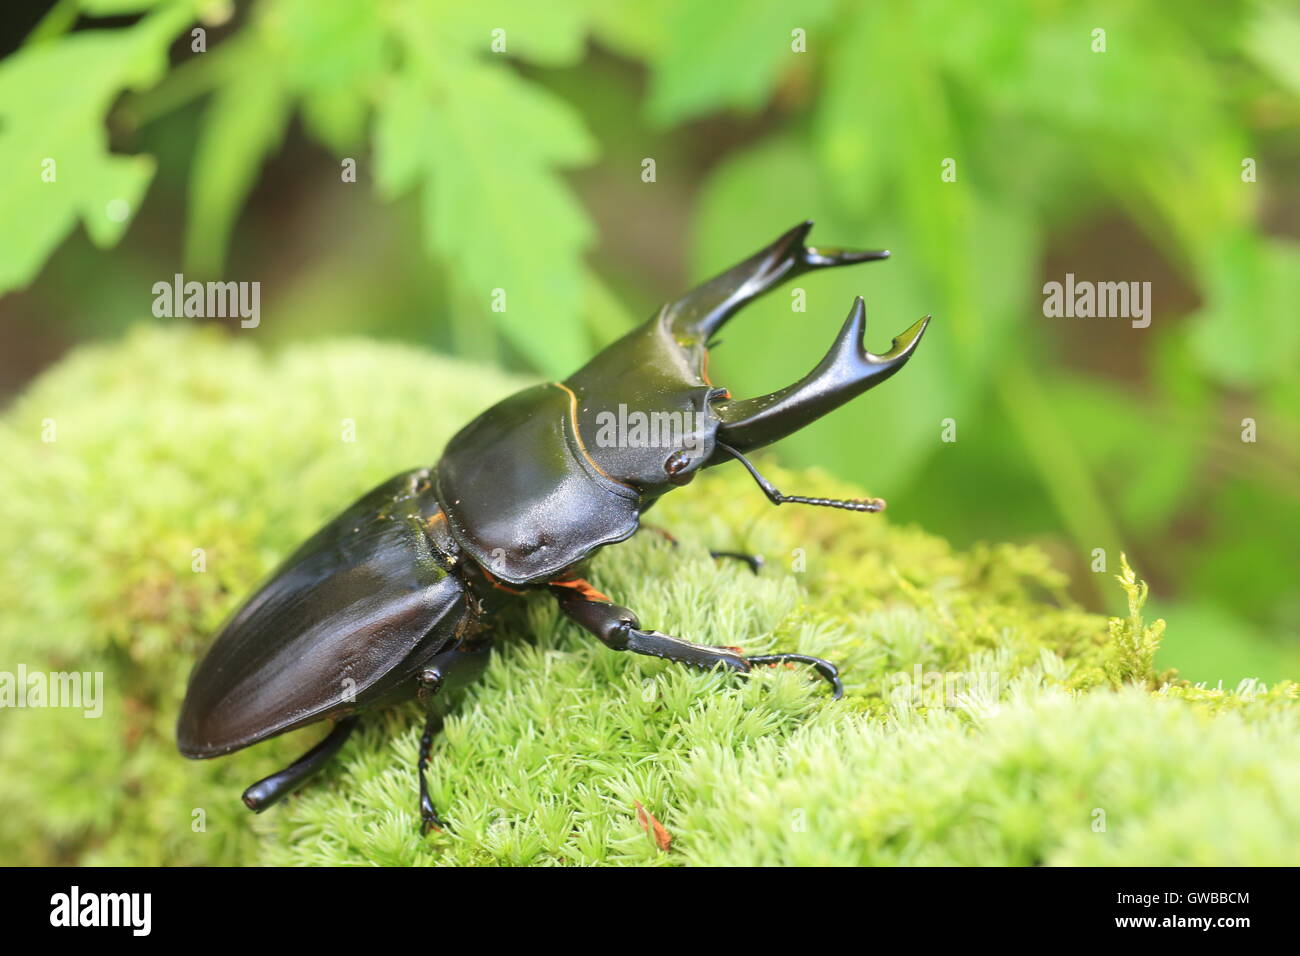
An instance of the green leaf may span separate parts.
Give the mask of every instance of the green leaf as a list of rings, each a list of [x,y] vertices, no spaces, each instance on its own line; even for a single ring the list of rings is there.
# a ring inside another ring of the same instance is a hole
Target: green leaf
[[[283,82],[299,102],[307,131],[340,155],[363,144],[365,123],[372,101],[377,98],[378,85],[389,65],[389,25],[379,4],[322,4],[308,0],[282,0],[271,7],[260,7],[254,31],[263,49],[256,70],[273,69],[283,76]]]
[[[21,50],[0,64],[0,179],[6,186],[0,197],[0,220],[10,225],[0,235],[0,293],[26,285],[79,220],[94,243],[102,248],[114,245],[125,232],[152,177],[154,168],[151,157],[110,154],[104,116],[122,90],[146,88],[156,82],[165,70],[168,44],[187,19],[188,10],[173,5],[127,29],[83,32]],[[52,169],[54,180],[42,181],[43,170]],[[77,84],[66,81],[69,76],[81,77]]]
[[[1295,10],[1279,4],[1262,4],[1257,15],[1251,22],[1246,42],[1246,50],[1262,68],[1269,72],[1277,81],[1285,85],[1293,95],[1300,95],[1300,19]]]
[[[374,144],[377,188],[382,198],[391,201],[415,187],[423,174],[429,135],[428,120],[430,108],[427,96],[402,76],[392,76],[382,92],[374,130]]]
[[[1154,671],[1154,662],[1166,625],[1162,618],[1148,625],[1141,614],[1149,593],[1147,582],[1139,580],[1122,552],[1120,558],[1121,571],[1115,577],[1127,597],[1128,618],[1111,617],[1108,623],[1110,643],[1104,668],[1116,689],[1126,683],[1133,682],[1153,690],[1158,689],[1159,682]]]
[[[567,104],[502,67],[469,60],[431,70],[427,84],[403,75],[381,103],[376,137],[377,175],[382,191],[390,197],[421,181],[426,242],[430,251],[455,271],[468,299],[490,311],[496,290],[505,290],[505,310],[489,312],[510,341],[545,372],[565,375],[584,361],[587,350],[581,314],[585,270],[582,254],[592,232],[585,214],[558,174],[557,167],[589,161],[595,147],[576,113]]]
[[[670,16],[679,4],[679,0],[640,0],[640,2],[628,4],[594,4],[591,11],[591,31],[604,45],[626,57],[639,60],[654,60],[669,40]]]
[[[1191,347],[1206,375],[1221,382],[1241,386],[1270,382],[1282,376],[1293,375],[1300,356],[1300,329],[1295,320],[1295,303],[1300,300],[1300,243],[1281,239],[1262,239],[1243,231],[1222,237],[1207,248],[1200,272],[1204,278],[1206,306],[1192,318]]]
[[[222,269],[229,237],[239,211],[253,187],[264,159],[278,147],[289,116],[290,102],[279,75],[269,65],[263,51],[253,44],[240,52],[243,62],[227,73],[232,78],[215,93],[205,115],[194,158],[189,194],[186,234],[186,269],[201,274],[218,274]]]
[[[420,32],[428,42],[436,43],[440,51],[449,48],[470,53],[522,59],[541,65],[558,67],[576,65],[586,53],[586,30],[590,7],[600,0],[549,0],[545,3],[521,3],[516,0],[479,0],[469,3],[458,0],[414,0],[399,6],[398,29]],[[504,51],[496,52],[494,44],[504,43]]]
[[[1192,404],[1154,397],[1138,402],[1131,390],[1103,380],[1074,377],[1058,374],[1043,385],[1050,405],[1078,452],[1093,466],[1106,501],[1110,503],[1130,533],[1152,534],[1164,528],[1182,508],[1197,502],[1189,499],[1198,463],[1206,454],[1205,408]],[[1159,431],[1159,454],[1152,454],[1152,430]]]
[[[680,2],[670,19],[666,40],[654,61],[648,110],[651,118],[666,125],[726,107],[752,112],[765,104],[783,70],[790,69],[810,54],[794,52],[792,30],[803,29],[809,50],[827,38],[811,34],[833,10],[830,0],[806,0],[797,4],[785,0],[716,0],[706,3]]]
[[[158,6],[166,0],[78,0],[77,4],[85,15],[92,17],[109,17],[136,14]]]

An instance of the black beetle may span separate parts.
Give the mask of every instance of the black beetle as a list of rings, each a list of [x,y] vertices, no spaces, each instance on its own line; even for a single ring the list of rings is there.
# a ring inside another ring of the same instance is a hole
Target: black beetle
[[[304,543],[230,619],[192,674],[178,723],[178,749],[188,758],[216,757],[320,720],[335,721],[331,734],[295,763],[247,788],[242,799],[254,811],[264,810],[318,771],[343,744],[362,711],[417,696],[429,706],[417,767],[423,827],[440,823],[429,798],[425,770],[433,737],[441,724],[438,692],[476,677],[488,663],[490,614],[512,596],[547,589],[570,618],[610,647],[709,668],[719,665],[744,673],[757,664],[808,663],[842,695],[837,669],[827,661],[794,653],[744,657],[738,649],[700,645],[641,627],[635,614],[600,593],[580,576],[583,563],[600,548],[629,538],[638,528],[640,516],[666,491],[689,482],[700,469],[737,459],[775,505],[790,502],[872,512],[884,507],[879,499],[839,500],[782,495],[742,454],[791,434],[897,372],[909,360],[928,322],[928,315],[898,337],[884,356],[865,351],[865,306],[858,296],[828,355],[801,381],[760,398],[736,400],[708,380],[707,359],[713,335],[746,303],[784,281],[814,269],[884,259],[887,251],[820,250],[803,245],[812,223],[804,222],[755,255],[690,292],[604,350],[567,380],[527,388],[487,410],[452,438],[436,466],[398,474],[364,496]],[[673,426],[648,438],[641,432],[609,432],[614,415]]]

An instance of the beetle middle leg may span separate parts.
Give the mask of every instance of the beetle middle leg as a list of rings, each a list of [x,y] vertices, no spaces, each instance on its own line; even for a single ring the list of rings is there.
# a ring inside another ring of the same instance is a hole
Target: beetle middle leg
[[[426,771],[429,763],[433,737],[442,730],[443,720],[441,715],[431,711],[427,717],[419,748],[417,762],[417,772],[419,784],[419,803],[421,818],[421,832],[426,835],[431,828],[443,829],[448,825],[438,816],[429,794]]]
[[[443,727],[443,690],[453,689],[471,681],[481,674],[487,663],[491,648],[490,640],[480,638],[472,642],[463,642],[433,657],[418,675],[418,699],[425,703],[427,716],[419,747],[416,767],[419,786],[419,803],[422,835],[434,828],[443,829],[448,826],[438,815],[430,797],[426,772],[429,764],[433,740]]]
[[[552,582],[550,587],[565,614],[612,649],[659,657],[706,669],[720,665],[743,674],[749,672],[753,666],[801,663],[811,665],[831,686],[834,700],[843,696],[843,689],[835,664],[808,655],[785,653],[746,657],[733,648],[697,644],[659,632],[641,629],[637,616],[630,610],[615,604],[583,579]]]
[[[765,564],[764,558],[760,555],[755,553],[721,550],[709,550],[710,556],[716,560],[724,559],[737,560],[747,565],[754,574],[759,574]],[[675,548],[680,544],[676,537],[670,532],[656,525],[650,525],[642,523],[640,526],[641,530],[649,531],[660,536]]]

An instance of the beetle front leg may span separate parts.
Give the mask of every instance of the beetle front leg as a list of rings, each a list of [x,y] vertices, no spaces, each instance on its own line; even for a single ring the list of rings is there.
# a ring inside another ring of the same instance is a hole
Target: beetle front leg
[[[697,644],[651,630],[641,629],[636,615],[628,609],[615,604],[584,580],[552,582],[551,588],[565,614],[612,649],[659,657],[706,669],[721,665],[741,673],[748,673],[754,665],[775,665],[785,663],[804,663],[813,667],[831,686],[834,700],[843,696],[843,689],[836,666],[822,659],[800,654],[771,654],[747,658],[738,653],[738,649]]]
[[[556,586],[554,590],[561,608],[569,617],[612,649],[659,657],[707,669],[719,664],[742,673],[750,670],[750,664],[733,649],[697,644],[654,631],[640,629],[637,617],[630,610],[607,601],[592,600],[567,586]]]

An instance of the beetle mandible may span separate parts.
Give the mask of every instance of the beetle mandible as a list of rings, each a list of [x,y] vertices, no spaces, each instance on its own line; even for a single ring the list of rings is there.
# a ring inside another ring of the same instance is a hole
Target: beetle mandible
[[[744,655],[734,648],[701,645],[642,627],[636,615],[603,595],[582,577],[582,566],[598,549],[631,537],[642,515],[663,493],[690,482],[701,469],[737,460],[774,504],[799,503],[872,513],[884,507],[879,499],[840,500],[784,495],[760,475],[744,454],[789,435],[893,375],[910,359],[929,321],[928,315],[895,339],[883,356],[864,348],[865,308],[859,296],[826,357],[802,380],[763,397],[738,400],[708,380],[707,361],[714,334],[745,304],[788,279],[817,269],[884,259],[889,252],[817,249],[804,244],[813,223],[805,221],[756,254],[685,295],[611,345],[565,381],[537,385],[502,400],[453,436],[436,465],[399,474],[366,494],[298,548],[228,621],[191,675],[178,723],[178,749],[189,758],[217,757],[321,720],[334,721],[330,734],[292,765],[250,786],[242,796],[247,807],[260,812],[302,784],[338,752],[364,711],[417,696],[429,709],[416,767],[423,829],[441,824],[428,794],[426,770],[433,738],[442,724],[439,693],[475,678],[488,663],[491,613],[516,595],[549,591],[566,615],[609,647],[706,668],[720,666],[744,673],[757,665],[793,662],[810,665],[841,695],[838,671],[830,662],[799,654]],[[620,407],[688,423],[667,450],[660,442],[595,442],[601,415]]]

